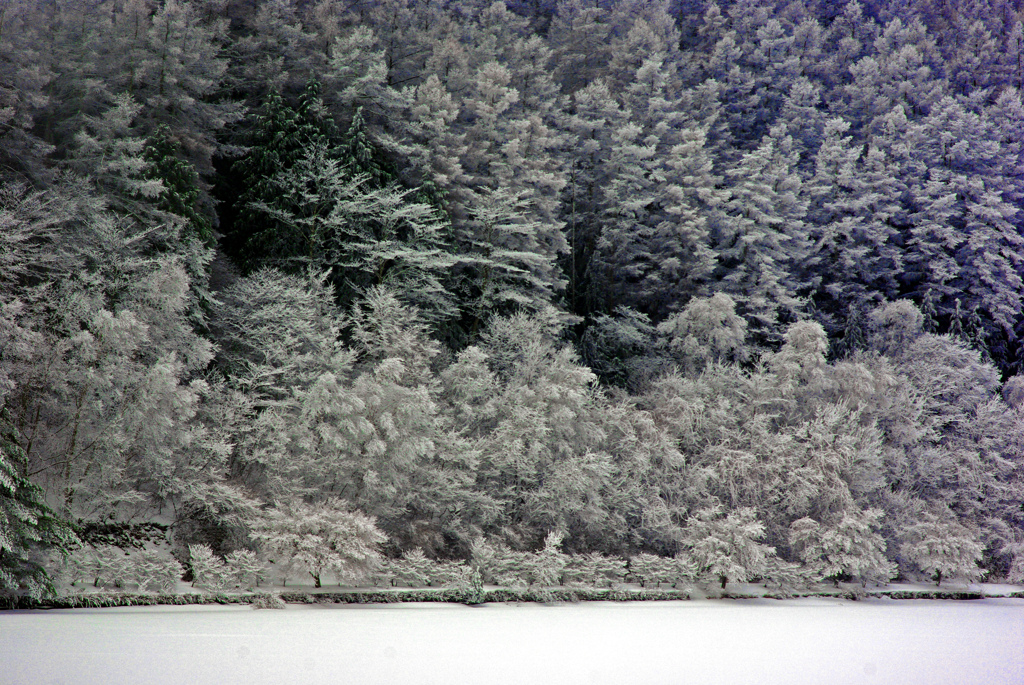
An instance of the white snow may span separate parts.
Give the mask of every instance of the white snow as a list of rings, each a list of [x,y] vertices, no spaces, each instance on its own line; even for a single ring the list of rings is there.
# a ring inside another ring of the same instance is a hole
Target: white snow
[[[285,610],[254,611],[248,607],[172,607],[0,612],[0,684],[205,685],[283,683],[349,685],[484,684],[742,684],[773,683],[798,684],[895,683],[902,685],[1024,684],[1024,599],[991,598],[973,601],[895,600],[729,600],[681,602],[488,605],[477,607],[435,604],[291,606]]]

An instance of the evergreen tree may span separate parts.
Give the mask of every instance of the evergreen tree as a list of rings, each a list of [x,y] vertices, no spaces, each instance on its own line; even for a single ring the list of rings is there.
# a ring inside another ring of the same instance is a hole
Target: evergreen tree
[[[898,277],[902,270],[902,256],[897,246],[897,232],[890,219],[899,213],[894,179],[888,176],[884,153],[872,146],[865,154],[847,133],[850,126],[844,119],[834,118],[825,123],[822,142],[814,158],[814,173],[805,186],[811,199],[808,215],[808,225],[812,247],[808,259],[796,269],[803,283],[816,286],[812,296],[817,318],[835,340],[839,350],[851,350],[864,340],[867,312],[886,298],[895,297],[899,291]]]
[[[0,12],[0,84],[0,164],[5,176],[12,171],[41,182],[47,174],[44,161],[53,148],[38,135],[37,124],[45,123],[45,114],[50,104],[48,95],[54,74],[45,51],[45,34],[47,17],[37,3],[20,0],[5,2]],[[37,120],[42,113],[44,121]]]
[[[799,154],[786,127],[780,124],[764,138],[757,149],[745,154],[739,164],[727,173],[735,182],[723,216],[716,218],[711,238],[719,262],[715,274],[716,288],[730,295],[736,302],[742,316],[747,319],[752,332],[769,340],[776,335],[783,320],[796,314],[802,305],[798,297],[800,287],[793,277],[793,269],[807,254],[806,235],[803,228],[807,202],[797,170]]]
[[[336,144],[337,133],[332,120],[327,116],[319,95],[320,85],[312,80],[307,86],[297,109],[290,108],[279,94],[271,93],[260,112],[254,119],[252,128],[245,138],[248,153],[233,165],[232,172],[238,177],[239,193],[234,203],[236,214],[233,228],[227,244],[229,251],[237,253],[248,270],[255,268],[269,256],[267,243],[274,243],[274,235],[283,229],[261,207],[274,205],[276,198],[270,182],[276,176],[289,172],[310,148],[316,145],[330,149]]]
[[[52,550],[67,554],[78,541],[73,529],[45,504],[43,490],[30,481],[25,474],[27,460],[9,411],[5,404],[0,404],[0,596],[25,594],[35,598],[55,591],[46,568],[45,552]]]
[[[548,36],[554,50],[554,75],[564,92],[573,93],[595,82],[607,62],[609,49],[607,38],[610,30],[606,22],[607,10],[585,0],[559,0],[555,15],[550,26]]]
[[[233,88],[245,94],[250,101],[264,102],[272,92],[281,93],[301,92],[304,84],[316,73],[323,73],[325,60],[314,48],[315,36],[302,21],[295,0],[261,0],[253,10],[244,12],[240,18],[243,29],[232,37],[232,53],[226,78]]]
[[[161,125],[150,138],[143,152],[143,158],[150,164],[145,173],[146,176],[161,183],[163,188],[157,199],[157,207],[161,210],[169,212],[186,220],[193,235],[200,240],[208,244],[214,241],[210,217],[200,211],[200,203],[201,194],[199,177],[194,168],[186,161],[180,158],[181,147],[170,136],[170,129]]]

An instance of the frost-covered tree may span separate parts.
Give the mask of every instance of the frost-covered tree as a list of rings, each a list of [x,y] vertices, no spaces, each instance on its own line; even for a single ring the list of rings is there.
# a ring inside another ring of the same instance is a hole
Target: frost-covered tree
[[[130,95],[124,95],[115,99],[114,105],[100,116],[85,118],[82,130],[76,135],[68,166],[77,172],[91,179],[108,194],[125,202],[133,200],[154,200],[164,189],[162,183],[148,175],[150,165],[144,154],[146,142],[132,128],[142,108]]]
[[[734,182],[724,214],[713,221],[712,242],[718,261],[714,277],[717,282],[715,288],[730,295],[736,301],[740,314],[747,320],[753,334],[769,339],[777,335],[782,321],[795,316],[802,306],[799,297],[801,286],[793,277],[794,268],[807,253],[807,237],[804,228],[807,201],[797,169],[799,153],[785,124],[774,127],[756,149],[745,154],[737,166],[727,173]]]
[[[797,272],[804,281],[815,286],[812,297],[816,310],[816,317],[845,351],[864,343],[867,312],[885,298],[898,294],[897,278],[901,272],[902,257],[896,243],[897,231],[889,220],[899,212],[893,178],[887,176],[885,154],[873,147],[865,154],[848,133],[850,123],[840,118],[832,118],[825,123],[821,143],[814,158],[814,172],[804,186],[811,200],[807,217],[811,243],[808,259],[797,267]]]
[[[244,30],[232,40],[233,53],[225,80],[252,99],[263,99],[271,92],[294,92],[299,90],[315,71],[323,71],[324,58],[315,48],[315,34],[302,21],[295,0],[264,0],[256,4],[255,12],[244,12],[240,18]]]
[[[698,574],[714,578],[724,590],[728,582],[744,582],[757,577],[765,571],[767,558],[774,555],[774,549],[759,542],[764,536],[765,526],[757,519],[756,512],[750,508],[741,508],[724,516],[720,507],[713,507],[699,511],[689,519],[681,542],[683,551],[696,566]]]
[[[300,421],[295,437],[302,461],[296,475],[306,489],[341,497],[379,521],[379,525],[399,544],[423,547],[433,553],[446,545],[445,538],[468,541],[468,532],[462,520],[479,518],[476,496],[469,492],[475,460],[473,446],[462,439],[441,414],[435,380],[430,365],[439,350],[416,311],[384,289],[373,289],[353,308],[348,324],[354,350],[337,356],[334,362],[299,399]]]
[[[941,59],[934,39],[919,18],[904,20],[898,17],[888,22],[879,36],[874,40],[872,53],[848,67],[853,81],[843,87],[843,98],[835,103],[833,111],[850,121],[858,132],[863,130],[866,135],[878,134],[883,126],[883,118],[897,107],[910,119],[926,115],[931,106],[942,97],[944,85],[941,72]]]
[[[570,308],[579,315],[603,307],[602,276],[599,259],[594,262],[605,221],[607,207],[606,188],[616,172],[612,161],[613,149],[620,127],[625,126],[630,116],[615,99],[604,81],[595,81],[573,93],[570,108],[560,126],[567,136],[566,150],[562,158],[568,170],[563,195],[561,216],[566,221],[565,232],[569,249],[564,268],[568,276],[567,295]]]
[[[381,559],[379,548],[388,538],[376,527],[374,520],[358,511],[351,511],[342,501],[328,500],[319,504],[308,504],[301,502],[284,502],[265,512],[262,518],[254,524],[253,535],[268,552],[275,555],[290,568],[297,567],[313,577],[315,587],[319,588],[326,573],[333,573],[340,583],[353,583],[365,578],[375,570]]]
[[[670,356],[679,362],[688,373],[698,373],[711,363],[738,363],[746,360],[748,353],[746,347],[747,324],[735,311],[735,303],[728,294],[718,293],[708,298],[693,298],[683,311],[670,317],[658,325],[658,331]]]
[[[678,456],[647,416],[630,405],[611,402],[595,385],[594,373],[579,364],[571,348],[556,346],[541,322],[522,315],[494,319],[482,337],[481,349],[494,377],[488,385],[495,388],[492,400],[476,399],[484,419],[471,424],[468,436],[476,439],[481,458],[476,470],[478,487],[498,501],[500,516],[490,524],[497,533],[519,547],[536,545],[545,530],[559,529],[565,532],[567,549],[622,549],[627,542],[628,521],[641,521],[644,508],[667,510],[654,491],[645,490],[643,476],[650,472],[652,462],[676,461]],[[667,538],[670,522],[649,521],[644,536]],[[558,321],[549,313],[548,322]],[[482,370],[470,377],[481,378]]]
[[[291,169],[280,172],[267,181],[271,199],[254,202],[251,206],[272,221],[273,226],[258,237],[269,262],[288,271],[330,269],[342,305],[348,304],[359,291],[374,286],[389,285],[420,307],[434,320],[448,318],[454,312],[443,280],[456,260],[448,253],[447,224],[434,207],[412,197],[412,192],[393,185],[376,189],[369,174],[354,174],[321,143],[313,143]]]
[[[900,550],[903,557],[916,569],[935,580],[937,585],[941,585],[943,578],[974,582],[984,577],[984,571],[979,566],[983,549],[978,534],[959,523],[940,506],[916,512],[915,520],[902,531],[903,544]]]
[[[311,274],[304,278],[287,275],[272,269],[263,269],[247,277],[241,278],[216,294],[217,300],[210,322],[211,330],[218,345],[217,363],[222,367],[233,385],[262,400],[281,400],[306,387],[327,367],[338,346],[339,326],[332,295],[324,275]]]
[[[957,299],[965,309],[981,315],[985,329],[982,335],[992,335],[1001,331],[1013,337],[1012,326],[1020,307],[1022,288],[1016,254],[1022,241],[1016,228],[1018,209],[1005,194],[1008,185],[1002,177],[1002,150],[993,124],[950,97],[937,102],[924,122],[915,157],[928,167],[927,177],[913,188],[915,211],[905,260],[908,272],[905,278],[920,302],[924,290],[931,289],[937,316],[944,318],[955,314]]]
[[[837,583],[842,576],[852,576],[865,584],[869,581],[886,582],[895,574],[896,567],[885,555],[886,544],[884,539],[876,530],[884,513],[881,509],[870,509],[862,511],[845,512],[828,526],[811,518],[803,518],[793,522],[790,531],[790,545],[798,551],[800,557],[816,573]]]
[[[39,134],[36,125],[45,121],[45,113],[49,105],[50,85],[54,75],[46,52],[47,42],[45,38],[47,17],[40,5],[27,0],[6,0],[0,8],[0,80],[3,84],[0,88],[0,158],[5,169],[39,180],[48,175],[44,161],[53,148]],[[38,115],[44,115],[41,122]]]
[[[237,178],[238,194],[232,200],[235,212],[234,225],[228,237],[227,248],[249,268],[254,268],[271,256],[268,251],[277,240],[276,234],[284,230],[262,207],[275,202],[275,193],[271,181],[278,175],[289,172],[312,146],[335,146],[338,135],[334,122],[328,117],[320,96],[320,85],[315,81],[309,81],[296,108],[289,106],[278,92],[270,92],[259,112],[248,121],[250,127],[241,140],[249,151],[232,165],[232,173]]]
[[[190,316],[194,299],[185,265],[197,254],[164,251],[175,236],[176,225],[146,227],[106,207],[84,184],[70,183],[50,191],[62,230],[51,233],[47,246],[53,256],[42,275],[51,296],[32,305],[47,324],[39,328],[40,344],[23,356],[17,374],[15,421],[26,438],[25,448],[31,467],[51,494],[63,493],[65,506],[81,505],[76,513],[116,513],[123,508],[161,506],[189,497],[198,483],[210,484],[222,474],[224,447],[202,425],[197,415],[208,386],[193,377],[211,358],[210,343],[194,333]]]
[[[549,37],[554,49],[555,76],[565,92],[574,92],[595,82],[607,62],[609,46],[607,39],[610,28],[605,20],[607,9],[585,0],[559,0],[549,31]]]

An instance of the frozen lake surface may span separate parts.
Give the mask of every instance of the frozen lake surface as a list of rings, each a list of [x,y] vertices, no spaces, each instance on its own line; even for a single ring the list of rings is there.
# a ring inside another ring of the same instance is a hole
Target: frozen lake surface
[[[1024,684],[1024,599],[987,599],[974,601],[801,599],[789,601],[749,600],[551,605],[488,605],[477,607],[437,604],[294,606],[284,610],[253,610],[246,606],[130,608],[0,612],[0,685],[101,684],[257,685],[267,683],[352,685],[483,684],[743,684],[898,683],[902,685]]]

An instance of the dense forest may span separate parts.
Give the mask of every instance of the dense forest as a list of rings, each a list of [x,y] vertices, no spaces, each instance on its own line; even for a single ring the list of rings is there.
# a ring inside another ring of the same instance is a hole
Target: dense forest
[[[673,559],[711,583],[801,576],[821,580],[1024,578],[1024,259],[1024,13],[1020,0],[529,0],[0,0],[0,592],[39,594],[90,525],[156,522],[167,525],[175,556],[203,544],[219,559],[294,547],[315,523],[356,558],[460,560],[549,549],[586,559]]]

